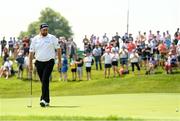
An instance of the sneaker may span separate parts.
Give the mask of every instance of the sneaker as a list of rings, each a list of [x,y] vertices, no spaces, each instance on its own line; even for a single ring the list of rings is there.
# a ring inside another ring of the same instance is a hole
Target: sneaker
[[[45,100],[41,100],[40,103],[41,107],[44,107],[49,106],[49,102],[48,104]]]

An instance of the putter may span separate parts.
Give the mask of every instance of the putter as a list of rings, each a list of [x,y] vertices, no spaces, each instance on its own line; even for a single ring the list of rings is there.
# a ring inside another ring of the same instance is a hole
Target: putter
[[[30,83],[30,100],[29,105],[26,106],[29,108],[33,107],[32,106],[32,73],[30,71],[29,75]]]

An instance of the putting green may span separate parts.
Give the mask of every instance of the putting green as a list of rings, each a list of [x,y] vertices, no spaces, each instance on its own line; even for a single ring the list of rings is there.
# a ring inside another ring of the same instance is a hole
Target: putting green
[[[21,98],[5,99],[1,99],[0,106],[0,116],[10,116],[8,115],[17,116],[81,116],[102,117],[106,117],[111,115],[119,117],[127,117],[145,119],[167,119],[171,120],[173,119],[180,120],[180,110],[176,113],[176,108],[180,107],[180,94],[170,93],[146,93],[148,94],[142,93],[144,94],[123,94],[103,95],[81,96],[73,96],[51,97],[51,106],[47,108],[41,108],[39,105],[39,98],[32,98],[32,108],[27,107],[30,103],[30,98]]]

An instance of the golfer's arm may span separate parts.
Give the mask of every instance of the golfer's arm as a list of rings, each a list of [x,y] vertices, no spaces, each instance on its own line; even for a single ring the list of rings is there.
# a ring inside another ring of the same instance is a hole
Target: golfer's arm
[[[29,54],[29,67],[32,67],[32,62],[34,55],[33,51],[32,53],[31,51]]]

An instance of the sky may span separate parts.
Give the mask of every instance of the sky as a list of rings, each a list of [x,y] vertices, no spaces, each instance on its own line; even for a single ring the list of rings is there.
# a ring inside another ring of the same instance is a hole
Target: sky
[[[110,39],[117,31],[121,37],[127,30],[127,11],[129,7],[129,32],[136,36],[138,33],[138,31],[147,32],[151,29],[154,33],[159,29],[161,33],[167,30],[169,30],[171,34],[175,34],[174,33],[179,26],[180,29],[180,7],[179,9],[180,0],[1,0],[0,15],[0,40],[4,35],[8,40],[10,36],[17,37],[21,31],[26,31],[28,25],[32,22],[37,21],[40,16],[40,12],[47,7],[49,7],[58,12],[68,20],[74,34],[74,39],[78,46],[78,47],[83,48],[82,40],[84,37],[84,35],[90,36],[92,34],[102,37],[105,32],[107,35]]]

